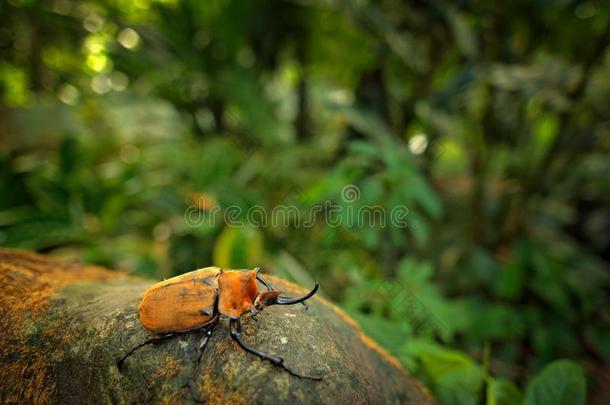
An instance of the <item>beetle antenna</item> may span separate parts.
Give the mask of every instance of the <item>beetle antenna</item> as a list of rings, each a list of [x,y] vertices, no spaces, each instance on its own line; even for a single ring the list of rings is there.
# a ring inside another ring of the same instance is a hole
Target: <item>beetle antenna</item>
[[[256,279],[262,284],[266,287],[267,291],[271,291],[272,289],[270,285],[257,273],[256,275]]]
[[[291,305],[299,303],[302,303],[310,298],[317,292],[319,286],[316,280],[314,288],[311,291],[304,295],[300,297],[284,297],[278,296],[273,304],[284,305]]]

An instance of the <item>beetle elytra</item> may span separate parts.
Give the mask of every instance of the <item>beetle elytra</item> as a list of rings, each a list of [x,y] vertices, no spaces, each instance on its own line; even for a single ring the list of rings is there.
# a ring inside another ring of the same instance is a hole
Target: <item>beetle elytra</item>
[[[252,270],[226,270],[216,267],[206,267],[159,282],[148,289],[144,294],[139,307],[139,318],[143,327],[156,335],[135,347],[125,354],[117,363],[120,370],[126,358],[145,345],[157,343],[181,333],[192,331],[199,331],[203,332],[199,347],[198,365],[201,360],[202,353],[216,325],[221,318],[229,318],[230,335],[242,349],[272,363],[296,377],[317,380],[322,378],[299,374],[284,364],[284,360],[251,347],[242,340],[240,318],[248,313],[254,316],[269,305],[291,305],[301,303],[307,307],[305,302],[317,292],[318,284],[306,294],[300,297],[283,297],[279,291],[273,289],[259,274],[259,267]],[[266,291],[259,291],[257,280],[265,287]]]

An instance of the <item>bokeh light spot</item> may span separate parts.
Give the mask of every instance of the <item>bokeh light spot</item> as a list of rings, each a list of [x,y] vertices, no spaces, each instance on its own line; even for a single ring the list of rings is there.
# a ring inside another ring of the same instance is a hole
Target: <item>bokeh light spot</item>
[[[63,84],[59,89],[57,95],[60,101],[68,105],[75,105],[78,101],[80,94],[79,90],[74,86],[70,84]]]
[[[137,47],[140,41],[140,36],[136,31],[131,28],[125,28],[119,33],[118,37],[118,41],[121,45],[127,49],[133,49]]]
[[[408,145],[409,149],[413,154],[417,155],[421,154],[427,149],[428,143],[427,136],[421,133],[420,134],[416,134],[409,139]]]
[[[105,75],[97,75],[92,78],[91,83],[91,87],[93,91],[99,94],[104,94],[111,90],[111,81],[109,77]]]

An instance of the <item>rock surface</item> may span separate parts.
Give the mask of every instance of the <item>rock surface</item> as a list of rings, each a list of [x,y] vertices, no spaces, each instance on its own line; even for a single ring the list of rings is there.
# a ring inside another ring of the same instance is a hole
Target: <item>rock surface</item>
[[[137,315],[137,307],[143,293],[153,282],[130,277],[98,267],[62,261],[31,253],[0,249],[0,403],[193,403],[197,402],[218,403],[422,404],[435,403],[427,390],[399,366],[397,361],[364,335],[356,324],[338,308],[318,296],[310,300],[308,312],[301,305],[269,307],[260,314],[256,323],[247,316],[243,321],[243,337],[252,346],[284,358],[287,365],[303,374],[324,376],[322,381],[299,379],[240,349],[230,337],[226,320],[218,324],[194,373],[200,334],[196,332],[185,333],[159,344],[146,346],[128,358],[122,371],[116,367],[116,360],[129,349],[151,336],[140,325]],[[291,295],[303,294],[304,289],[276,277],[264,275],[274,288]]]

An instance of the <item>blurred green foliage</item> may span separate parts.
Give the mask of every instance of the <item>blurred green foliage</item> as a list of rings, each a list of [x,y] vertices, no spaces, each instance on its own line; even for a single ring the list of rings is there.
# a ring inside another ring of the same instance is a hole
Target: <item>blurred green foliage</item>
[[[166,277],[211,264],[235,267],[258,266],[310,286],[318,278],[326,295],[346,308],[368,332],[429,386],[442,404],[585,403],[585,369],[590,403],[607,403],[610,350],[610,191],[610,55],[610,8],[602,1],[423,2],[322,0],[300,1],[177,0],[99,1],[51,0],[9,0],[0,4],[0,244],[74,257],[155,278]],[[292,205],[302,214],[329,200],[345,210],[364,206],[408,207],[407,227],[333,225],[317,220],[313,226],[228,226],[222,215],[230,206],[242,209],[232,220],[245,222],[247,210]],[[347,203],[340,193],[346,185],[357,185],[358,197]]]

